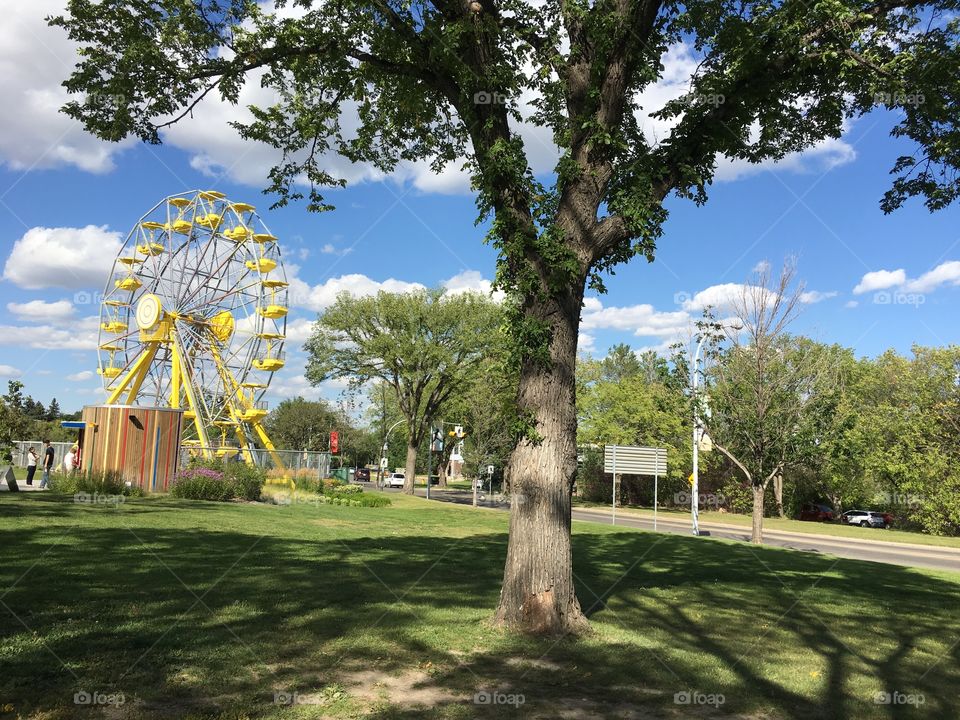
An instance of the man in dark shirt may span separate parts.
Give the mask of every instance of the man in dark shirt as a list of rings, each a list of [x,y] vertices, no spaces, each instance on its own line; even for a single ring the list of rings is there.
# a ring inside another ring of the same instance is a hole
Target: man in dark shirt
[[[54,463],[55,452],[49,440],[44,440],[44,454],[42,480],[39,487],[42,489],[46,487],[49,481],[49,475]]]

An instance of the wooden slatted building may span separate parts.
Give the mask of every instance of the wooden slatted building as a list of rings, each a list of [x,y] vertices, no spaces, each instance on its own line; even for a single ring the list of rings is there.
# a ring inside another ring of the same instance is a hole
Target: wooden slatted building
[[[111,406],[85,406],[80,417],[83,424],[78,441],[81,452],[81,471],[86,472],[119,471],[125,481],[141,487],[146,492],[166,492],[178,470],[183,410],[167,408],[115,405]]]

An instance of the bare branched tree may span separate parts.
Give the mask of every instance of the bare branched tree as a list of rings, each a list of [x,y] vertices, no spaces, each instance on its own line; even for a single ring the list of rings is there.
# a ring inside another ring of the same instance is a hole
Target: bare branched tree
[[[731,301],[731,317],[720,321],[709,318],[713,334],[708,351],[709,366],[704,376],[707,389],[701,416],[715,448],[743,473],[753,492],[752,542],[761,543],[766,489],[773,482],[781,513],[783,472],[803,455],[801,446],[805,443],[804,417],[828,368],[820,354],[812,351],[810,344],[789,335],[787,329],[799,313],[803,286],[795,281],[795,264],[789,260],[776,279],[765,264]]]

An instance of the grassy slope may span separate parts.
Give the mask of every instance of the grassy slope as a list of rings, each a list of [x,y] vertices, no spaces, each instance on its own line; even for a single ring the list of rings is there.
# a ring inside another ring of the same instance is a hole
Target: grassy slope
[[[391,495],[394,506],[382,509],[296,504],[288,506],[194,503],[160,498],[128,501],[119,507],[77,504],[51,494],[0,495],[0,668],[0,702],[15,705],[9,716],[60,718],[87,716],[71,702],[76,691],[123,692],[128,702],[110,717],[501,717],[623,717],[633,708],[643,717],[860,718],[960,718],[960,576],[693,538],[574,523],[576,570],[581,600],[591,616],[594,634],[577,642],[523,639],[492,630],[485,623],[496,603],[506,544],[506,515]],[[526,696],[522,710],[474,705],[470,698],[482,687]],[[727,701],[714,713],[673,704],[674,692],[722,693]],[[872,702],[875,691],[925,694],[925,705],[892,708]],[[279,706],[272,701],[276,692],[296,692],[324,705]]]
[[[917,532],[856,527],[837,523],[805,522],[797,520],[768,517],[764,519],[764,529],[846,537],[891,542],[960,548],[960,537],[946,537],[929,535]],[[700,522],[711,522],[744,526],[750,526],[752,521],[750,515],[712,511],[700,511]],[[690,513],[688,508],[659,508],[659,515],[665,519],[689,521]],[[653,513],[652,508],[618,507],[617,513],[634,514],[652,518]],[[610,511],[610,504],[586,502],[578,499],[574,507]]]

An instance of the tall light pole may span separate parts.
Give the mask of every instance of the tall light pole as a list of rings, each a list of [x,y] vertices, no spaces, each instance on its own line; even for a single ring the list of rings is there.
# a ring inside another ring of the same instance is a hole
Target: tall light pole
[[[698,455],[700,436],[700,424],[697,393],[700,356],[703,344],[707,337],[703,334],[699,339],[693,359],[691,385],[692,391],[693,415],[692,475],[691,507],[692,521],[692,534],[695,536],[699,535],[698,511],[699,497]]]
[[[382,448],[380,465],[381,467],[381,479],[383,471],[386,469],[386,463],[388,455],[388,442],[390,433],[399,425],[405,421],[403,418],[392,425],[384,434],[384,440]]]

